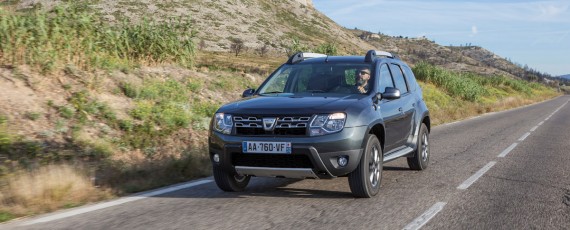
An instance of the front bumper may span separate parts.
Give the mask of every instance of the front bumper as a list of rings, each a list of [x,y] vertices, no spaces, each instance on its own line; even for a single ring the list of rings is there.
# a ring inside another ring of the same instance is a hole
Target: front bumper
[[[225,170],[243,175],[270,177],[301,178],[317,178],[321,179],[332,178],[345,175],[353,171],[358,166],[363,149],[363,141],[366,131],[366,127],[345,127],[341,132],[333,134],[315,137],[265,136],[236,136],[226,135],[215,132],[210,132],[209,139],[209,150],[211,158],[214,154],[218,154],[220,158],[219,163],[212,162]],[[291,142],[292,146],[292,154],[243,154],[241,145],[243,141],[260,141],[283,142]],[[343,167],[337,164],[338,156],[344,156],[348,158],[348,164]]]

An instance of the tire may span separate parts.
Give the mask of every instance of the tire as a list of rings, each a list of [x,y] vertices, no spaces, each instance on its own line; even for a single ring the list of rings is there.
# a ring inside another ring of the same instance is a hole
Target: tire
[[[414,170],[423,170],[427,168],[429,164],[430,153],[429,142],[429,132],[426,125],[422,123],[420,128],[416,151],[415,152],[413,157],[408,157],[407,160],[409,167]]]
[[[358,167],[348,175],[348,182],[353,196],[360,198],[369,198],[375,196],[379,191],[382,178],[383,156],[381,145],[379,141],[375,135],[370,134],[366,136],[366,143],[364,153],[361,157]]]
[[[228,192],[236,192],[243,191],[248,184],[250,180],[251,176],[245,175],[241,176],[235,173],[230,173],[222,169],[221,167],[214,165],[213,170],[214,178],[217,185],[221,190]]]

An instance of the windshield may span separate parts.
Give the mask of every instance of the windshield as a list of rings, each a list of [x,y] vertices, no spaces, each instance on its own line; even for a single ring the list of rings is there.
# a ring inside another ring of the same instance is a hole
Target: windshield
[[[298,64],[281,66],[261,87],[259,91],[260,95],[281,94],[310,94],[323,93],[346,94],[363,94],[367,93],[371,90],[373,79],[371,79],[371,64],[341,63],[300,63]]]

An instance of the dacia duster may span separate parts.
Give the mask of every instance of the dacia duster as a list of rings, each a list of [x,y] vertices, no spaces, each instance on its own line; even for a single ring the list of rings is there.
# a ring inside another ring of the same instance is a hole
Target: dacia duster
[[[382,178],[383,163],[405,156],[410,169],[423,170],[428,166],[430,154],[429,142],[430,118],[428,109],[422,98],[422,92],[410,67],[396,56],[384,51],[369,50],[365,56],[331,56],[313,53],[298,53],[292,56],[266,79],[257,90],[248,89],[243,92],[243,99],[222,106],[213,117],[209,134],[209,151],[213,167],[213,173],[217,186],[224,191],[243,191],[253,176],[268,177],[328,179],[347,175],[352,194],[356,197],[371,197],[378,194]],[[366,78],[358,77],[368,74]]]

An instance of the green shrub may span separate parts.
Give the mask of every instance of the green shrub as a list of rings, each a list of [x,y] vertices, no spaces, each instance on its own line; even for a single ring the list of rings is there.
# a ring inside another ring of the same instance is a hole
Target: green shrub
[[[201,82],[189,80],[186,85],[188,90],[190,90],[190,91],[195,93],[199,91],[202,87],[202,83]]]
[[[463,76],[460,74],[445,70],[423,62],[416,65],[413,69],[413,71],[418,79],[423,81],[432,83],[446,90],[450,95],[474,102],[479,100],[483,95],[488,95],[488,91],[479,83],[468,76]]]
[[[130,115],[136,119],[142,120],[146,120],[151,117],[154,104],[152,101],[144,100],[140,101],[138,101],[135,108],[131,110]]]
[[[73,118],[74,114],[75,116],[75,111],[74,109],[67,106],[60,106],[59,108],[59,112],[62,117],[69,119]]]
[[[26,112],[25,115],[26,118],[30,120],[34,121],[40,118],[41,116],[42,115],[38,112]]]
[[[87,116],[90,115],[111,123],[114,123],[116,119],[116,115],[109,106],[105,104],[92,99],[87,91],[79,91],[81,92],[76,92],[71,95],[68,100],[72,105],[77,113],[75,113],[76,117],[79,121],[83,123],[87,121]],[[65,118],[70,118],[69,116]],[[73,114],[70,115],[73,116]]]
[[[213,115],[219,107],[220,105],[216,103],[200,102],[195,102],[193,105],[193,112],[199,116],[202,117],[212,117]]]
[[[11,136],[7,129],[7,118],[1,115],[0,116],[0,153],[7,152],[8,150],[10,145],[13,141],[12,134]]]
[[[170,79],[165,82],[155,81],[151,81],[147,83],[141,88],[139,97],[137,98],[143,99],[161,101],[171,101],[182,102],[188,100],[188,89],[184,85],[177,81]]]
[[[120,84],[120,88],[124,95],[130,98],[134,98],[132,99],[139,97],[140,93],[140,89],[134,85],[130,83],[126,82],[124,82]]]
[[[338,53],[337,49],[336,44],[332,43],[323,43],[325,44],[321,44],[314,50],[318,53],[320,53],[330,55],[337,55]]]

